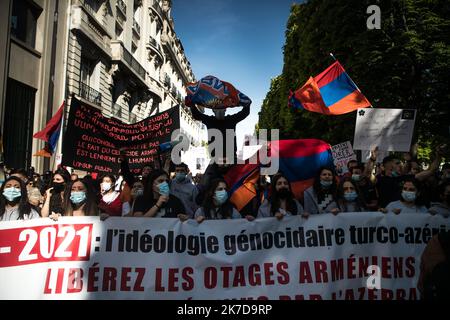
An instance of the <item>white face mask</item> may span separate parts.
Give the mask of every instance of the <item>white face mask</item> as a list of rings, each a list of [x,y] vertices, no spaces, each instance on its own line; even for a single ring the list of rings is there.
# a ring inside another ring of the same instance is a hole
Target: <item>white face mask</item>
[[[108,182],[103,182],[105,183],[101,183],[101,189],[104,191],[102,192],[107,192],[111,189],[112,185],[112,184]]]

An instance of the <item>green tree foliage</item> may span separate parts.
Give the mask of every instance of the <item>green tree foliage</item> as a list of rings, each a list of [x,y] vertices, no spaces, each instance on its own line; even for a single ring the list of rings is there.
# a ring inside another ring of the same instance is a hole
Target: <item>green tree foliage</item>
[[[433,144],[449,140],[450,60],[450,2],[446,0],[383,0],[379,1],[367,0],[312,0],[299,4],[293,4],[287,24],[283,73],[272,80],[270,89],[263,103],[259,120],[259,128],[280,128],[282,138],[319,138],[333,144],[353,139],[356,112],[339,116],[326,116],[306,111],[293,111],[287,107],[289,90],[295,90],[304,84],[310,76],[315,76],[332,63],[329,53],[333,53],[375,108],[405,108],[417,110],[416,133],[415,140]],[[381,10],[381,30],[368,30],[366,23],[369,16],[366,12],[368,5],[377,4]]]

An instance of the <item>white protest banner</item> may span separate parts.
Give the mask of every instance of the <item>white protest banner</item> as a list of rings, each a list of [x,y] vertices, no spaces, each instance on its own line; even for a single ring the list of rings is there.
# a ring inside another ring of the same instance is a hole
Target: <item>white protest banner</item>
[[[316,215],[304,220],[301,216],[286,217],[280,221],[274,218],[259,219],[250,222],[245,219],[197,222],[193,219],[183,223],[176,219],[149,218],[109,218],[103,222],[96,217],[62,217],[58,223],[46,218],[25,221],[1,222],[0,227],[0,299],[249,299],[256,300],[279,299],[330,299],[334,300],[387,299],[418,299],[417,282],[420,270],[420,257],[427,241],[437,232],[449,229],[450,219],[426,214],[385,215],[374,213],[342,213],[336,216],[330,214]],[[373,275],[367,270],[380,270]]]
[[[338,174],[338,175],[342,175],[348,172],[347,163],[351,160],[356,160],[356,156],[353,151],[350,141],[348,141],[332,146],[331,149],[335,167]]]
[[[371,150],[378,145],[379,150],[388,151],[408,152],[410,148],[416,114],[415,110],[399,109],[389,109],[366,108],[362,109],[358,109],[355,130],[353,149],[358,150]]]

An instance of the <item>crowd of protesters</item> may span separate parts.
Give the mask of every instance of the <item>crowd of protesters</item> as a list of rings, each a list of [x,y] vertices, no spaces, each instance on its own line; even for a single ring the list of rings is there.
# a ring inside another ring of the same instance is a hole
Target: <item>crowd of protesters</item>
[[[192,177],[186,164],[166,164],[165,170],[146,164],[137,177],[130,172],[126,158],[121,156],[121,175],[106,174],[95,179],[89,174],[81,178],[61,167],[54,172],[47,172],[42,176],[33,170],[11,169],[0,189],[0,221],[46,217],[57,219],[61,216],[88,216],[99,215],[105,218],[111,216],[138,217],[177,217],[182,220],[195,219],[200,223],[206,219],[244,219],[251,220],[269,217],[281,219],[285,216],[298,215],[306,219],[309,215],[330,213],[336,215],[342,212],[380,211],[387,214],[422,213],[450,217],[450,163],[441,164],[441,154],[438,148],[433,161],[425,171],[416,159],[412,159],[408,154],[401,159],[393,155],[384,158],[378,166],[377,152],[375,148],[365,165],[352,159],[348,164],[348,172],[340,177],[336,175],[334,168],[324,167],[319,170],[311,187],[305,190],[302,198],[296,199],[291,188],[291,183],[282,172],[270,177],[262,176],[255,186],[256,196],[240,213],[229,199],[229,188],[224,177],[229,167],[216,164],[215,176],[209,177],[206,186],[200,176]]]

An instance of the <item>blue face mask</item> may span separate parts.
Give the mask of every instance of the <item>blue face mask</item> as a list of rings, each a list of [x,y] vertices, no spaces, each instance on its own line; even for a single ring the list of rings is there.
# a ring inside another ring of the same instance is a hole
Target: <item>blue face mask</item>
[[[396,171],[392,171],[392,177],[398,177],[399,175],[400,174]]]
[[[329,188],[333,183],[332,181],[328,181],[320,180],[320,182],[321,186],[325,188]]]
[[[160,195],[165,196],[169,196],[170,191],[169,184],[167,182],[163,182],[158,185]]]
[[[4,197],[9,201],[11,202],[20,197],[21,197],[21,190],[17,188],[13,187],[9,187],[11,188],[5,188],[3,192]]]
[[[72,191],[70,197],[71,202],[74,204],[79,204],[85,201],[86,199],[86,193],[83,191]]]
[[[360,181],[361,179],[361,175],[357,174],[353,174],[352,176],[352,180],[356,182]]]
[[[179,182],[180,182],[184,181],[186,177],[186,173],[176,173],[175,179]]]
[[[228,194],[226,190],[222,190],[220,191],[216,191],[214,197],[218,204],[220,205],[224,204],[227,200],[228,198]]]
[[[405,201],[410,202],[414,202],[416,198],[416,194],[415,192],[407,191],[402,191],[402,196]]]
[[[344,193],[344,197],[346,201],[351,202],[355,201],[358,195],[357,194],[355,191],[350,192]]]

